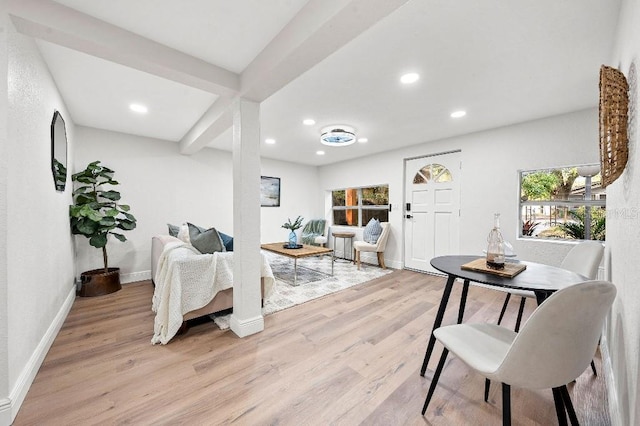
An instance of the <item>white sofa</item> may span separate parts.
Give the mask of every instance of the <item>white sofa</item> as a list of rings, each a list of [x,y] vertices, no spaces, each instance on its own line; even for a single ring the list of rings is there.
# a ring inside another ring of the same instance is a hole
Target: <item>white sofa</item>
[[[197,297],[197,301],[205,301],[196,304],[202,306],[195,309],[183,300],[170,308],[164,307],[171,310],[182,309],[182,330],[186,330],[186,321],[203,316],[233,308],[233,288],[229,288],[232,280],[231,272],[232,270],[233,252],[224,252],[212,254],[200,254],[194,248],[175,237],[167,235],[152,236],[151,272],[153,285],[156,286],[154,294],[154,310],[161,305],[161,298],[168,293],[168,289],[159,289],[158,285],[172,285],[171,280],[179,281],[180,292],[172,297],[182,299],[182,292],[186,291],[190,292],[187,296],[193,298],[194,288],[188,288],[189,277],[193,277],[194,281],[199,281],[198,286],[201,290],[203,278],[199,272],[203,265],[211,264],[216,276],[211,278],[211,284],[204,283],[206,287],[220,287],[220,291],[210,291],[213,295],[210,301],[208,296]],[[268,263],[264,260],[261,282],[263,299],[269,295],[275,281]],[[176,316],[175,312],[162,314],[167,318],[158,319],[159,314],[156,315],[156,329],[160,321],[164,325],[171,321],[170,316]],[[224,273],[224,284],[216,283],[221,273]],[[175,327],[170,326],[169,339],[173,336]],[[167,246],[172,253],[166,252],[163,259],[163,254]],[[193,266],[194,270],[191,275],[189,269]],[[172,261],[176,265],[169,265]]]

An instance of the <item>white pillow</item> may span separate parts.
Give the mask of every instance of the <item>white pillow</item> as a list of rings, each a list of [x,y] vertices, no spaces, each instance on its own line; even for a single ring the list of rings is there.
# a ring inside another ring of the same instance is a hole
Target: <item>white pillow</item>
[[[187,224],[188,223],[182,223],[180,227],[180,229],[178,233],[177,238],[184,242],[188,244],[191,244],[189,232],[189,228]]]

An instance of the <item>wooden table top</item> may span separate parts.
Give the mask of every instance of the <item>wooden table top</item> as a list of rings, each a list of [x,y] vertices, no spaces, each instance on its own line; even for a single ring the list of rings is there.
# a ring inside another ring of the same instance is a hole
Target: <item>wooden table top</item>
[[[260,245],[262,249],[292,258],[300,258],[333,253],[332,249],[323,247],[303,244],[301,248],[293,249],[285,248],[285,245],[288,245],[288,242],[279,242],[275,243],[269,243]]]
[[[351,232],[332,232],[332,236],[340,238],[351,238],[355,236],[355,233]]]

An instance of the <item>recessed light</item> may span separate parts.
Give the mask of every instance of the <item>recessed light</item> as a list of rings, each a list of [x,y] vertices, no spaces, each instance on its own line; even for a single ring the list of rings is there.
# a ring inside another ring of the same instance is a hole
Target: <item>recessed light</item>
[[[144,114],[148,112],[148,108],[145,106],[141,104],[135,104],[135,103],[129,105],[130,110],[142,114]]]
[[[450,114],[450,117],[455,118],[460,118],[465,116],[466,115],[466,111],[462,110],[458,110]]]
[[[304,125],[310,126],[315,124],[315,120],[311,119],[304,119],[303,122]]]
[[[410,84],[414,83],[419,80],[420,76],[416,73],[409,73],[402,75],[400,79],[401,83],[406,84]]]
[[[325,152],[321,150],[317,151],[316,150],[316,155],[323,156],[321,155],[325,155]]]
[[[265,138],[265,143],[268,144],[275,144],[276,142],[276,140],[271,138],[267,138],[266,140]]]
[[[366,143],[368,142],[368,138],[362,137],[363,138],[359,138],[358,141],[360,143]]]

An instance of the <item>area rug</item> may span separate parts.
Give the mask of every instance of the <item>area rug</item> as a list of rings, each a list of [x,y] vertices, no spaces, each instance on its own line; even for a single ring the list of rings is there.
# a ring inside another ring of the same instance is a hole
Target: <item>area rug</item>
[[[360,270],[351,262],[338,258],[334,263],[334,273],[331,277],[331,256],[313,257],[298,260],[298,267],[297,286],[293,286],[294,270],[294,264],[293,259],[263,251],[272,269],[276,280],[272,294],[265,301],[262,311],[265,316],[347,288],[364,283],[392,272],[388,269],[384,270],[377,266],[361,264]],[[229,321],[231,314],[212,317],[220,329],[225,330],[229,328]]]

